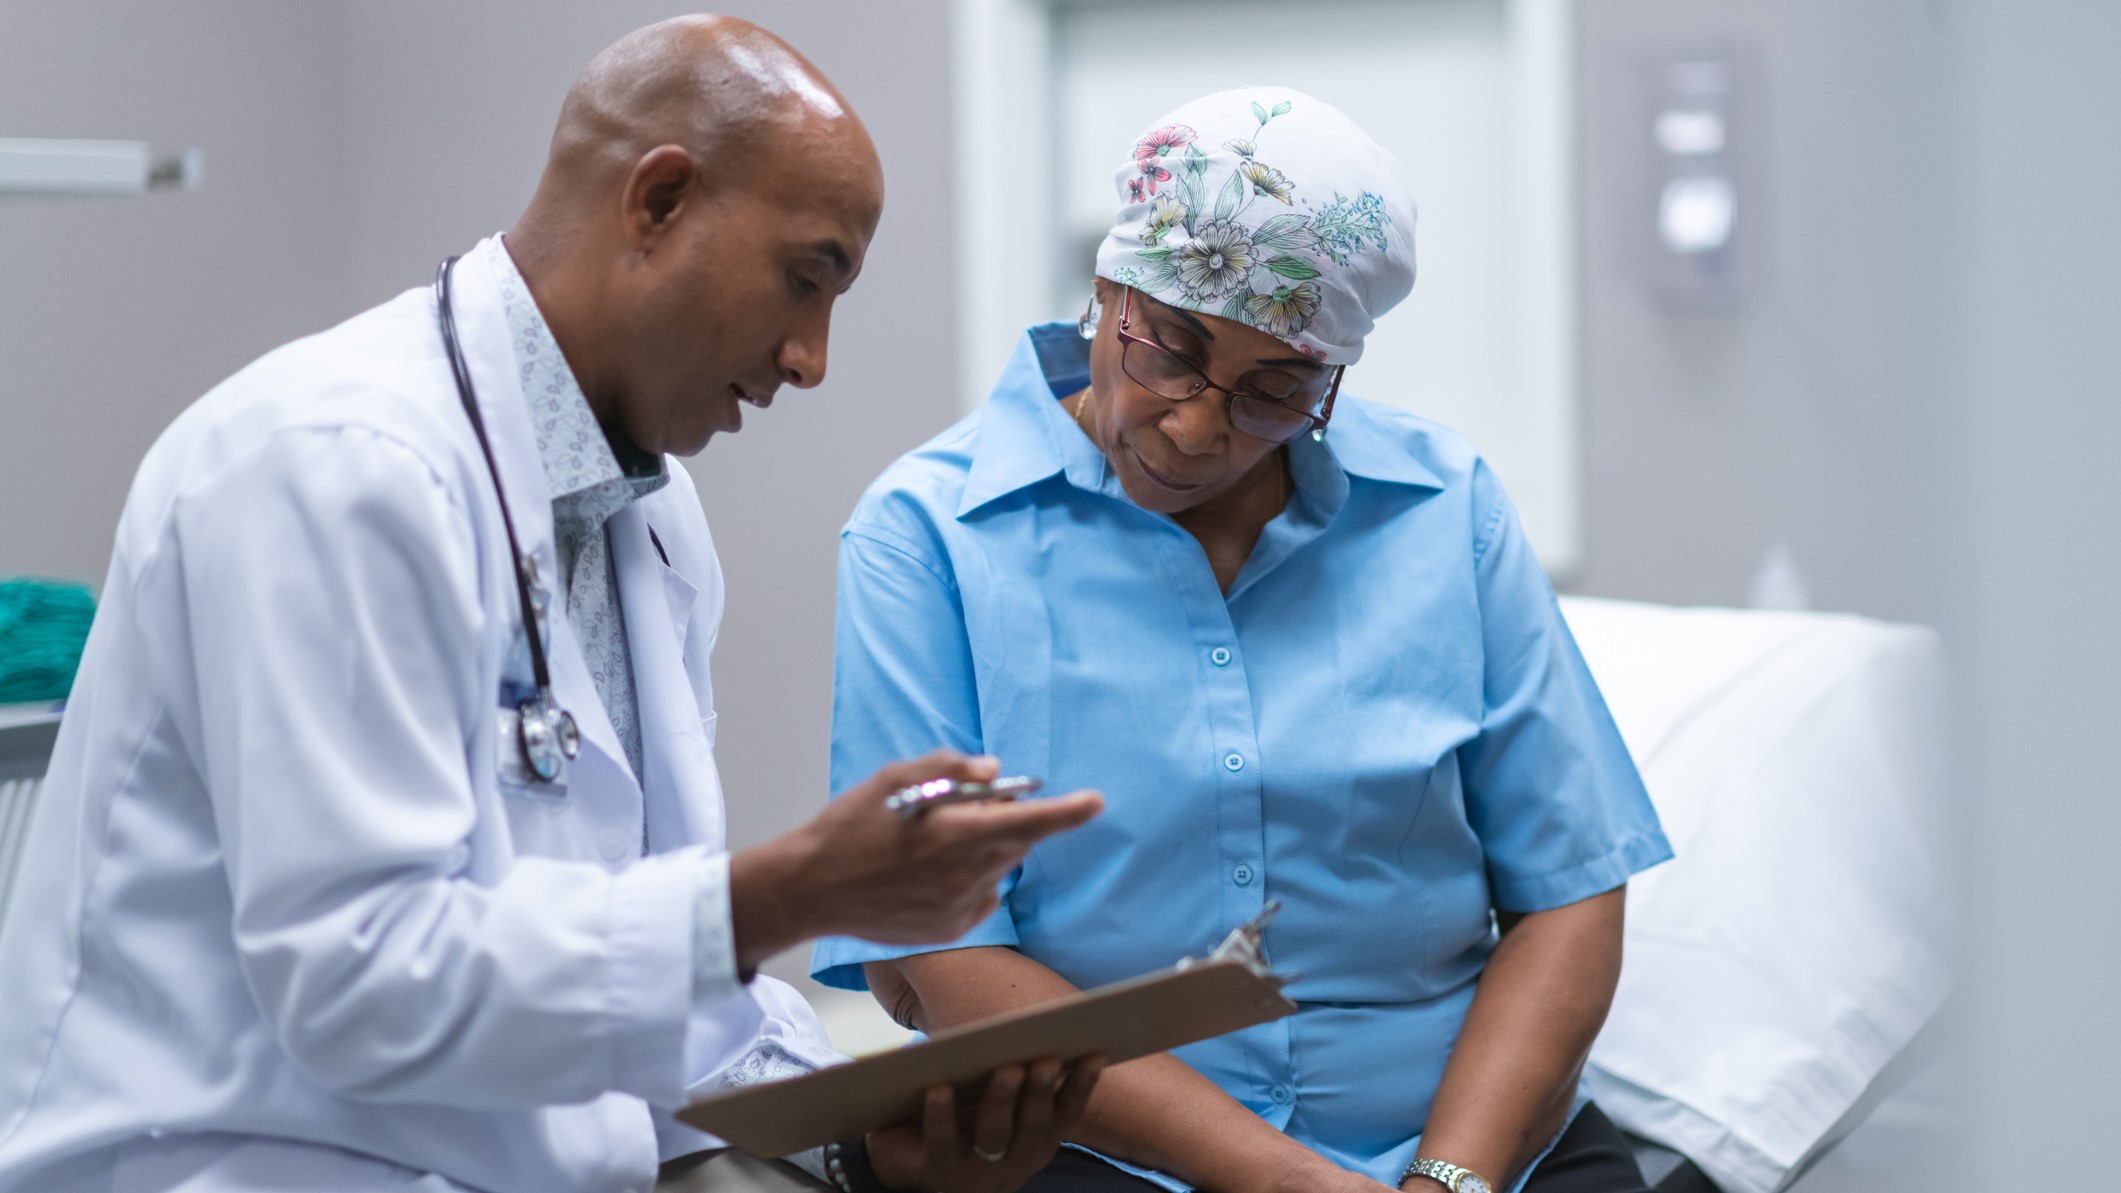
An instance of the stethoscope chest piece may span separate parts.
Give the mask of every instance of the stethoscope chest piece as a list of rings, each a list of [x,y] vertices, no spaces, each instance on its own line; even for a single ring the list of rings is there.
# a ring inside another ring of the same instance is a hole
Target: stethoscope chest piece
[[[578,726],[570,713],[553,705],[546,694],[542,693],[518,705],[518,737],[525,765],[540,781],[551,782],[558,779],[565,762],[573,759],[579,754],[580,742]]]

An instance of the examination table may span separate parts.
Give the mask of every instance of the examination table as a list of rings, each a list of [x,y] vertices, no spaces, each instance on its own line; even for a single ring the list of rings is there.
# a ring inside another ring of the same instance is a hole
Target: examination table
[[[1631,882],[1622,985],[1590,1061],[1589,1082],[1602,1107],[1626,1131],[1684,1156],[1723,1193],[1834,1193],[1876,1186],[1852,1162],[1894,1165],[1934,1143],[1945,1116],[1926,1032],[1949,992],[1950,673],[1933,632],[1843,615],[1678,608],[1568,597],[1562,606],[1646,782],[1677,856]],[[1701,1189],[1700,1176],[1680,1168],[1662,1189]],[[1650,1153],[1642,1157],[1653,1180],[1675,1157]]]

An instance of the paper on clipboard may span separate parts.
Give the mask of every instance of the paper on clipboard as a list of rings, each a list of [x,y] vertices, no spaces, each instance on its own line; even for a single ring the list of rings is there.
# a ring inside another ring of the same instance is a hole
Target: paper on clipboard
[[[925,1089],[938,1084],[956,1085],[962,1095],[976,1092],[994,1068],[1051,1056],[1066,1061],[1101,1052],[1114,1064],[1283,1017],[1298,1009],[1281,992],[1286,979],[1275,976],[1260,953],[1260,937],[1276,906],[1272,903],[1259,917],[1235,930],[1208,956],[1183,960],[1171,968],[1087,991],[1069,998],[941,1032],[920,1043],[791,1079],[718,1091],[678,1111],[678,1119],[762,1158],[784,1156],[918,1116]]]

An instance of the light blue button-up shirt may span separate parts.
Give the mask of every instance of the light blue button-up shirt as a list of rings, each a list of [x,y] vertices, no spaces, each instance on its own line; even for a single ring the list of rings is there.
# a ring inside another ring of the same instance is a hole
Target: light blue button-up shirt
[[[956,944],[1013,946],[1084,988],[1130,977],[1204,951],[1276,897],[1284,906],[1266,941],[1277,969],[1299,973],[1296,1016],[1180,1049],[1178,1055],[1262,1117],[1335,1161],[1393,1185],[1411,1156],[1495,936],[1491,910],[1534,912],[1590,898],[1671,855],[1641,782],[1499,482],[1464,440],[1440,426],[1388,408],[1343,397],[1327,439],[1289,445],[1295,492],[1224,595],[1199,544],[1173,520],[1138,508],[1056,398],[1088,384],[1088,347],[1067,324],[1029,332],[985,407],[891,466],[864,496],[842,536],[831,783],[842,790],[887,761],[945,746],[999,755],[1005,770],[1105,792],[1107,812],[1084,828],[1040,844],[1004,884],[1001,908]],[[813,971],[831,985],[862,987],[861,963],[922,951],[832,939],[817,946]]]

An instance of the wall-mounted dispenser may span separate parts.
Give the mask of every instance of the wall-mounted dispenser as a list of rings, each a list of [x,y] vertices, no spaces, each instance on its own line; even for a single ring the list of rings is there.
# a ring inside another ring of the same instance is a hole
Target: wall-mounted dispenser
[[[1739,94],[1743,71],[1739,56],[1729,53],[1698,53],[1665,57],[1653,63],[1653,98],[1649,126],[1655,182],[1655,208],[1648,219],[1654,287],[1668,300],[1684,306],[1723,308],[1742,304],[1750,284],[1752,228],[1759,220],[1757,198],[1744,183],[1739,154],[1747,131],[1742,127]]]

